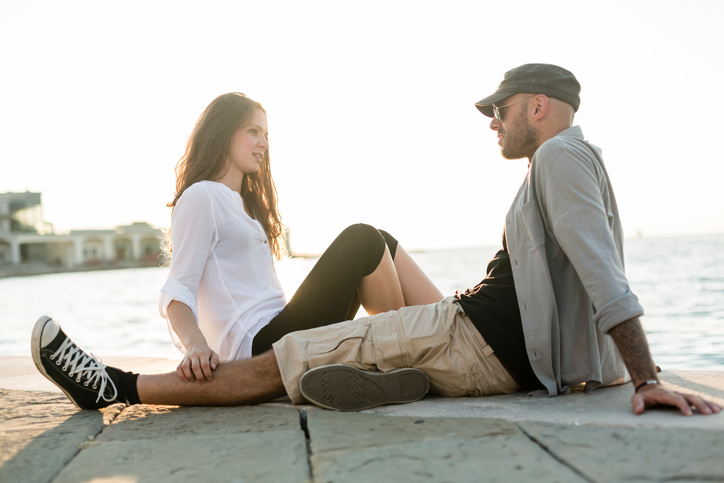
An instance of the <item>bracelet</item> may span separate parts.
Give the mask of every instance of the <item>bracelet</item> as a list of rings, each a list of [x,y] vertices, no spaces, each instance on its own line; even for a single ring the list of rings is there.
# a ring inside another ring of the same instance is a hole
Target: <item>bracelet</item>
[[[635,393],[636,393],[643,387],[647,385],[656,384],[660,384],[660,382],[656,380],[646,380],[638,385],[635,389]]]

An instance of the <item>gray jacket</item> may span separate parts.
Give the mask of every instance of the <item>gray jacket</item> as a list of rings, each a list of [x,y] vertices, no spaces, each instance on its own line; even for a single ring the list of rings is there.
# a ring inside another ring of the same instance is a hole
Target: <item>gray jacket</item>
[[[586,392],[599,386],[623,382],[627,375],[625,366],[612,338],[604,334],[616,325],[633,317],[643,315],[643,309],[630,289],[624,272],[623,235],[613,190],[604,165],[600,149],[584,140],[581,128],[575,125],[542,144],[533,157],[529,171],[506,217],[506,234],[529,360],[536,375],[546,389],[532,394],[552,396],[569,391],[569,386],[586,382]]]

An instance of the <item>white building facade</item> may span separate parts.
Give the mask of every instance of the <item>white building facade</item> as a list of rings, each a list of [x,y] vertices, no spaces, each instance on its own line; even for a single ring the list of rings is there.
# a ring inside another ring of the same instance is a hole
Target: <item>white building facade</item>
[[[131,266],[159,266],[161,262],[163,231],[144,222],[139,222],[106,230],[73,230],[68,234],[54,234],[51,225],[43,221],[40,193],[26,192],[22,193],[0,193],[0,271],[9,274],[22,274],[26,268],[29,272],[39,272],[102,268],[119,268]]]

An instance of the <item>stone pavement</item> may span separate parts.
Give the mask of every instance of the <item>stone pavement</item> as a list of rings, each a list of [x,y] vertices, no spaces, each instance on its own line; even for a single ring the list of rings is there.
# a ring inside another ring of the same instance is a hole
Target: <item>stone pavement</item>
[[[340,413],[307,406],[293,406],[285,399],[257,406],[228,408],[191,408],[114,405],[102,411],[80,411],[36,371],[29,357],[0,357],[0,482],[228,482],[381,482],[582,481],[696,481],[701,482],[724,481],[724,415],[683,417],[671,410],[650,410],[642,416],[633,416],[630,406],[631,385],[544,399],[518,394],[492,397],[448,399],[430,396],[414,404],[386,406],[358,413]],[[665,371],[660,374],[668,385],[703,394],[724,404],[724,372]],[[162,359],[109,359],[104,362],[146,372],[172,370],[177,362]]]

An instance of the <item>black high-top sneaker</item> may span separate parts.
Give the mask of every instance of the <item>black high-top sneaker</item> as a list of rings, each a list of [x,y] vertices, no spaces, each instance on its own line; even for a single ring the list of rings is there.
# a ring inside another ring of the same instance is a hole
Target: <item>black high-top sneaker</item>
[[[106,366],[97,357],[82,350],[63,332],[58,323],[51,318],[43,315],[36,323],[33,330],[31,342],[32,356],[36,366],[43,375],[60,388],[71,401],[81,409],[99,409],[121,401],[117,401],[118,393],[116,388],[117,380],[114,373],[106,371]]]
[[[429,388],[429,378],[423,371],[413,368],[405,368],[384,372],[366,371],[344,364],[333,364],[314,368],[304,373],[300,380],[300,390],[303,397],[314,404],[327,409],[343,411],[358,411],[385,404],[414,402],[425,396]]]

